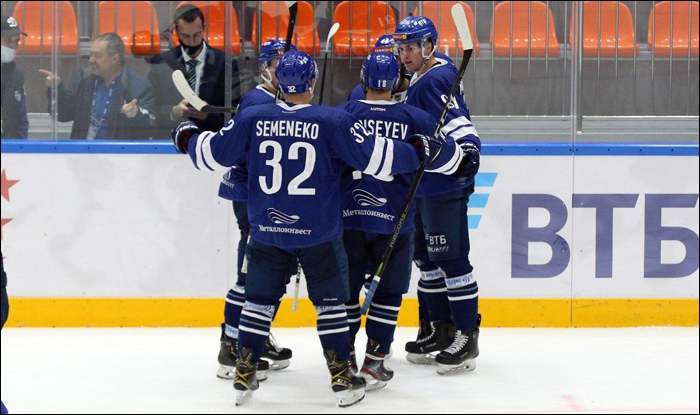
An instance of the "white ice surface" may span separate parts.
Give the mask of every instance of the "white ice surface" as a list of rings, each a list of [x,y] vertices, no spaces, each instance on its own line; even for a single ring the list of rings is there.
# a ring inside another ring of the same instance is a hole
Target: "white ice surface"
[[[363,402],[344,410],[336,409],[315,329],[274,329],[278,342],[294,351],[292,365],[286,370],[272,373],[247,406],[235,408],[232,383],[215,378],[219,331],[215,329],[7,329],[2,331],[1,364],[2,399],[13,413],[382,413],[699,413],[699,328],[565,329],[483,329],[480,341],[481,354],[474,372],[444,377],[437,375],[433,367],[412,365],[405,361],[404,344],[415,336],[416,328],[402,328],[397,331],[394,356],[387,365],[395,370],[395,377],[384,390],[369,393]],[[365,338],[360,334],[358,349],[363,350]]]

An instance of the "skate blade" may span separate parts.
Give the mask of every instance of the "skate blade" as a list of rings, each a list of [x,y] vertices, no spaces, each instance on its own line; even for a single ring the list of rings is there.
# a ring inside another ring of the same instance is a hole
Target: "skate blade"
[[[341,408],[345,408],[353,405],[363,400],[365,396],[365,388],[353,390],[351,389],[339,392],[335,392],[337,404],[337,406]]]
[[[277,371],[285,369],[290,366],[290,360],[274,360],[266,359],[269,363],[269,369],[275,371]]]
[[[475,370],[476,366],[475,359],[469,359],[464,362],[458,365],[447,365],[439,364],[436,370],[439,375],[445,375],[458,373],[471,371]]]
[[[435,364],[435,357],[437,353],[433,354],[421,354],[407,353],[406,359],[411,363],[415,364],[424,365],[431,365]]]
[[[371,379],[371,380],[367,377],[364,378],[367,379],[367,383],[366,390],[368,392],[376,391],[386,387],[386,386],[388,382],[379,380],[372,378]]]
[[[387,385],[388,381],[385,381],[375,378],[372,374],[362,371],[361,370],[360,374],[366,381],[366,386],[365,390],[368,392],[375,391],[383,388]]]
[[[236,407],[241,406],[248,402],[252,397],[255,390],[251,390],[249,389],[244,391],[238,390],[236,390],[235,401]]]
[[[235,373],[236,371],[235,367],[225,366],[227,365],[221,365],[217,372],[217,378],[225,380],[231,380],[235,379]],[[268,379],[268,372],[261,370],[256,372],[256,377],[258,381],[262,382]]]
[[[228,366],[224,365],[220,365],[219,369],[217,371],[217,377],[220,379],[229,380],[233,380],[235,377],[235,367]]]

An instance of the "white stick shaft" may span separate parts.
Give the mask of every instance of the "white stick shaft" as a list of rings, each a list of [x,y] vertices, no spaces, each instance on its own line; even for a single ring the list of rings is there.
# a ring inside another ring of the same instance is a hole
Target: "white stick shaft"
[[[341,25],[338,22],[334,23],[329,31],[327,38],[326,48],[325,52],[328,53],[330,50],[331,40],[338,30],[340,26]]]
[[[473,50],[473,44],[470,30],[468,21],[463,7],[459,2],[452,7],[451,12],[452,16],[460,38],[464,50]]]
[[[203,108],[208,105],[205,101],[198,97],[194,91],[191,88],[184,75],[182,71],[177,70],[172,73],[172,79],[174,84],[178,91],[185,100],[193,107],[199,111]]]

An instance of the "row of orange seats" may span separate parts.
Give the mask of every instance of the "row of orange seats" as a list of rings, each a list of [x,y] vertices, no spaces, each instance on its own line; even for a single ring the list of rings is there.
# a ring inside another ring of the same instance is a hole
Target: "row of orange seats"
[[[542,1],[526,2],[503,2],[496,5],[491,25],[490,43],[496,56],[558,56],[560,51],[552,13]],[[334,38],[335,55],[365,56],[380,36],[394,32],[397,20],[393,9],[385,1],[344,1],[335,8],[334,20],[342,25]],[[639,44],[635,41],[634,24],[631,12],[624,3],[612,1],[585,1],[584,6],[584,56],[614,56],[617,48],[618,56],[631,56],[639,53]],[[63,54],[77,54],[79,42],[75,10],[69,1],[21,1],[16,4],[13,14],[28,35],[22,42],[21,52],[30,54],[51,53],[53,37],[52,9],[56,3],[61,25],[58,34],[59,48]],[[98,8],[99,33],[115,32],[121,35],[129,53],[137,55],[160,54],[161,44],[157,13],[150,1],[101,1]],[[677,56],[687,55],[690,46],[691,55],[698,56],[698,1],[664,1],[656,4],[650,14],[648,28],[649,48],[658,56],[668,56],[671,52]],[[436,24],[438,29],[440,50],[452,54],[462,49],[449,11],[456,1],[424,1],[422,5],[422,13]],[[320,42],[312,5],[300,0],[295,31],[295,41],[300,50],[316,54],[320,53]],[[285,37],[290,13],[284,2],[262,1],[261,6],[261,39]],[[224,49],[224,1],[185,1],[177,6],[189,3],[201,8],[207,19],[207,40],[213,47]],[[238,16],[233,9],[232,53],[241,54],[242,42],[238,28]],[[466,12],[470,27],[474,28],[474,14],[469,5],[461,2]],[[253,18],[252,44],[256,47],[258,18]],[[476,56],[481,52],[478,38],[472,29]],[[173,42],[177,45],[177,35],[173,31]],[[418,7],[412,13],[418,15]],[[619,23],[616,28],[615,15]]]

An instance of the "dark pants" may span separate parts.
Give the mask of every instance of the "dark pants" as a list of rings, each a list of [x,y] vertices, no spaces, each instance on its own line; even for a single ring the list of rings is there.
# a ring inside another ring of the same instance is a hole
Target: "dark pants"
[[[280,298],[284,295],[289,278],[290,269],[295,268],[297,259],[301,264],[306,280],[310,299],[315,306],[328,306],[344,304],[349,300],[348,267],[347,256],[341,239],[327,242],[308,248],[295,249],[290,251],[267,245],[252,239],[247,248],[247,255],[249,260],[248,271],[248,278],[246,282],[246,300],[261,305],[277,305]]]
[[[245,287],[245,279],[246,275],[243,271],[243,266],[246,248],[248,242],[250,231],[250,225],[248,219],[247,202],[232,201],[233,209],[234,213],[240,233],[240,238],[238,246],[237,268],[238,284]]]
[[[8,318],[9,312],[9,304],[8,299],[7,292],[5,287],[2,287],[1,302],[1,307],[2,327],[0,327],[0,331],[3,328]]]
[[[383,256],[392,235],[375,234],[352,230],[346,230],[343,236],[344,245],[348,256],[350,293],[351,301],[357,301],[362,287],[365,283],[365,276],[370,265],[370,273],[374,273]],[[413,252],[412,235],[408,233],[399,235],[377,290],[378,295],[384,293],[401,295],[407,293],[409,287]]]

